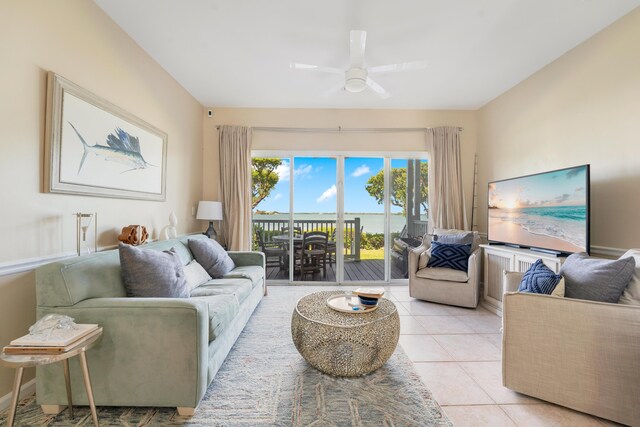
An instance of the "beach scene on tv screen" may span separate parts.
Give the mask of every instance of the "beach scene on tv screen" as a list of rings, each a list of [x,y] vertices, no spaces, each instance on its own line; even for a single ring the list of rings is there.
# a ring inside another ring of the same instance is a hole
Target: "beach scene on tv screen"
[[[585,166],[497,182],[489,184],[488,200],[489,204],[489,239],[494,241],[555,250],[566,252],[578,252],[586,250],[587,232],[587,203],[586,170]]]

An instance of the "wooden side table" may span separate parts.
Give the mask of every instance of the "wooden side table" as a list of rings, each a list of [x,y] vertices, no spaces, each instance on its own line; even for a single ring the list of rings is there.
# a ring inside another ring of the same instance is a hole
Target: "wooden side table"
[[[86,351],[92,347],[102,335],[102,328],[100,327],[97,333],[91,335],[78,341],[77,345],[65,352],[57,354],[10,354],[0,353],[0,364],[16,369],[11,406],[7,422],[7,426],[13,426],[15,418],[24,368],[50,364],[61,361],[63,366],[67,395],[69,409],[71,418],[73,418],[73,412],[71,388],[69,369],[69,358],[79,355],[86,390],[93,420],[95,426],[99,426],[90,380],[88,366],[86,356]]]

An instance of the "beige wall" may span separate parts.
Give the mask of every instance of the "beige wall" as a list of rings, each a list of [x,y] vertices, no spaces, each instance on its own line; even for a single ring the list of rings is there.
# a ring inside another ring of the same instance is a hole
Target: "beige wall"
[[[25,0],[5,0],[0,3],[0,83],[1,87],[0,106],[0,193],[2,197],[0,232],[4,242],[0,247],[0,264],[75,251],[75,224],[72,212],[99,212],[100,246],[116,245],[120,229],[129,224],[145,224],[155,238],[162,227],[167,225],[170,212],[174,211],[179,219],[178,230],[181,234],[203,227],[191,217],[191,208],[202,196],[202,106],[180,86],[91,1],[81,0],[47,1]],[[54,71],[168,133],[167,202],[154,202],[49,194],[42,193],[46,81],[46,73]],[[34,273],[0,277],[0,347],[9,340],[23,334],[35,319]],[[0,398],[10,391],[13,373],[4,368],[0,370]]]
[[[463,178],[468,217],[471,218],[471,208],[474,158],[476,147],[476,123],[474,111],[391,110],[269,109],[213,108],[214,113],[213,118],[205,118],[203,122],[204,150],[204,192],[205,198],[217,199],[218,195],[219,170],[218,163],[218,133],[215,127],[222,124],[261,127],[328,128],[403,128],[430,127],[449,125],[463,127],[461,142],[464,174]],[[402,151],[425,151],[424,134],[418,133],[385,134],[287,133],[256,131],[253,137],[253,149],[260,150],[278,149],[287,150],[330,151],[364,151],[379,152]]]
[[[636,10],[577,47],[479,110],[478,115],[478,128],[480,229],[486,232],[486,221],[487,181],[512,177],[587,163],[591,163],[591,245],[626,249],[640,246],[640,229],[637,218],[640,211],[640,57],[637,52],[640,45],[640,8]]]

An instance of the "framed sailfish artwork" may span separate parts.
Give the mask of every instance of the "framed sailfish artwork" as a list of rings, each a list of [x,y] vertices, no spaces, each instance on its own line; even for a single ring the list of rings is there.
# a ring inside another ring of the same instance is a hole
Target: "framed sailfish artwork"
[[[45,153],[45,192],[107,197],[164,201],[166,194],[167,135],[155,127],[53,72],[48,72]]]

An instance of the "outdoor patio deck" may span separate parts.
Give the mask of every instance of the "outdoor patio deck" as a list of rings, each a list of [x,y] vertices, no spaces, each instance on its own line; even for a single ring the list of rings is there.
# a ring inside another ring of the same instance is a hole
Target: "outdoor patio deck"
[[[349,261],[345,262],[345,268],[344,281],[380,281],[384,280],[384,260],[362,260],[360,261]],[[312,274],[307,274],[304,279],[308,281],[336,282],[336,264],[331,265],[327,264],[327,278],[323,277],[322,271]],[[289,280],[289,273],[277,267],[267,267],[267,280]],[[403,272],[392,263],[391,279],[397,279],[404,278]],[[294,276],[294,280],[298,281],[301,280],[299,273]]]

